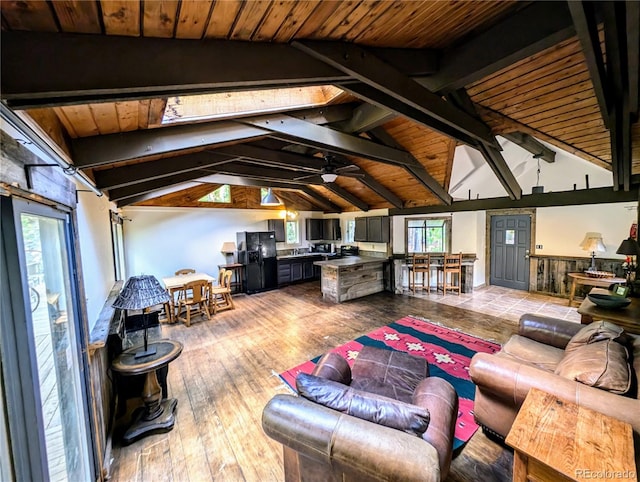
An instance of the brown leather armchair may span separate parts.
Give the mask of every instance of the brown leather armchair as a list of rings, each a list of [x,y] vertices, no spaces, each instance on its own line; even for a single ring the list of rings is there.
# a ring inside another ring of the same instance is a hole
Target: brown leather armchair
[[[565,358],[565,349],[572,337],[587,326],[564,320],[525,313],[520,319],[518,334],[511,337],[497,354],[478,353],[474,356],[470,365],[470,376],[476,387],[474,414],[477,421],[487,431],[502,438],[506,437],[521,406],[530,388],[534,387],[563,399],[630,423],[637,438],[640,433],[640,405],[638,380],[640,376],[640,335],[623,334],[625,347],[631,365],[627,364],[626,368],[629,373],[629,389],[624,395],[591,386],[555,373]],[[580,359],[583,368],[588,369],[590,364],[599,362],[597,357]]]
[[[336,354],[327,354],[319,362],[312,375],[330,380],[333,385],[347,386],[346,406],[367,412],[367,392],[376,401],[399,400],[401,405],[408,395],[417,412],[427,410],[428,426],[421,436],[360,418],[328,407],[300,396],[278,394],[269,401],[263,412],[262,425],[266,435],[283,444],[285,481],[355,481],[370,480],[401,481],[440,481],[445,479],[449,470],[459,398],[452,386],[443,379],[428,376],[426,361],[406,354],[366,347],[359,354],[352,371],[346,361]],[[376,416],[386,417],[393,410],[377,407]],[[298,388],[306,397],[305,388],[298,381]],[[388,357],[392,352],[394,359],[380,360],[379,356]],[[335,400],[335,394],[331,393],[328,398]]]

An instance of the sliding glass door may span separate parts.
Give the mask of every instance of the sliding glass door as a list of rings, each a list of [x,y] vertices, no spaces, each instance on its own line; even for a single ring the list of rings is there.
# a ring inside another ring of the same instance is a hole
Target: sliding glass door
[[[72,255],[71,235],[68,214],[39,204],[16,200],[2,199],[3,251],[7,265],[9,292],[2,290],[3,305],[7,300],[11,306],[11,316],[2,320],[2,356],[7,402],[7,417],[11,442],[11,450],[17,478],[27,477],[32,480],[77,481],[94,480],[90,444],[85,371],[86,362],[83,356],[84,336],[79,319]]]

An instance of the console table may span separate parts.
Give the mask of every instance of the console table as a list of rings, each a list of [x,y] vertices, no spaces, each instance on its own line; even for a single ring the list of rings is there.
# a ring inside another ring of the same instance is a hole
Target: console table
[[[581,324],[587,324],[599,320],[607,320],[620,326],[630,333],[640,334],[640,298],[631,297],[631,304],[624,308],[618,309],[607,309],[598,306],[587,297],[582,302],[577,311],[581,316]],[[593,288],[589,293],[602,294],[611,294],[608,290],[597,288]]]
[[[513,482],[522,482],[531,480],[542,481],[585,481],[615,479],[638,482],[635,468],[632,425],[564,400],[559,399],[554,395],[532,388],[529,392],[505,440],[508,445],[514,448]]]

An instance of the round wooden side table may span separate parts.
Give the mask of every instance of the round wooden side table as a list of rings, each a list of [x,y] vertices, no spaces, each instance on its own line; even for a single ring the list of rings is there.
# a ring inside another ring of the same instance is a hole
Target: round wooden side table
[[[134,419],[131,425],[127,430],[122,440],[127,445],[146,435],[153,433],[166,432],[172,430],[175,422],[175,412],[178,400],[169,398],[163,400],[161,388],[156,375],[156,370],[167,365],[181,354],[183,347],[182,343],[172,340],[164,339],[149,343],[148,347],[151,352],[155,347],[155,353],[144,356],[138,354],[144,350],[141,346],[132,347],[122,352],[112,363],[112,370],[126,376],[146,374],[142,397],[145,407],[134,415]]]

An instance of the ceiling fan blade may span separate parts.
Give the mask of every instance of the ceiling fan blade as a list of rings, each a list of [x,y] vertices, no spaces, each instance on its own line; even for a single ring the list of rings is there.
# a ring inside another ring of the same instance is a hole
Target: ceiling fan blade
[[[334,172],[339,173],[343,173],[351,171],[359,171],[360,167],[356,165],[351,164],[343,167],[337,167],[334,171]]]
[[[344,177],[357,178],[363,178],[366,176],[362,173],[358,173],[340,172],[342,173],[338,173],[338,176]]]

